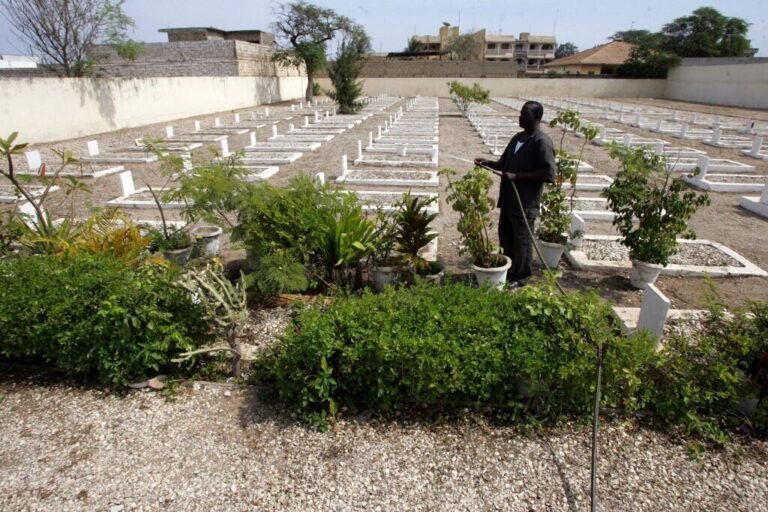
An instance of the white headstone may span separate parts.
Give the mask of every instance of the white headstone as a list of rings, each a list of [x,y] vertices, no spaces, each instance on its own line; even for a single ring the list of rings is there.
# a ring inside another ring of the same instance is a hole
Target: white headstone
[[[431,160],[433,163],[437,163],[438,161],[438,151],[437,149],[433,149],[431,153]]]
[[[29,171],[34,172],[38,172],[42,166],[42,161],[40,152],[36,150],[32,150],[25,153],[25,154]]]
[[[373,132],[371,131],[369,131],[368,136],[368,147],[371,148],[373,147]]]
[[[700,170],[699,174],[697,175],[697,179],[703,179],[706,175],[708,171],[709,159],[708,155],[699,155],[697,161],[697,165]]]
[[[662,141],[657,141],[654,146],[654,151],[656,155],[663,155],[664,153],[664,142]]]
[[[276,125],[272,125],[272,135],[273,137],[277,137],[278,133],[277,127]]]
[[[315,122],[319,122],[320,120],[319,112],[317,111],[315,111],[314,114],[314,118]]]
[[[293,124],[291,124],[293,123],[289,124],[289,127],[288,132],[294,132],[295,130],[295,128]]]
[[[357,143],[357,159],[359,160],[363,158],[362,145],[363,144],[361,140],[358,140]]]
[[[643,299],[637,324],[637,330],[646,329],[653,333],[657,338],[663,334],[663,330],[671,302],[654,284],[647,284],[644,291]]]
[[[341,165],[341,173],[342,177],[346,176],[346,175],[348,171],[348,159],[346,154],[344,154],[343,156],[342,154]]]
[[[201,130],[201,122],[199,121],[194,121],[194,131],[197,132]]]
[[[220,142],[221,151],[221,155],[222,157],[226,157],[230,156],[229,148],[228,147],[228,143],[227,139],[222,139]]]
[[[575,247],[581,247],[583,240],[583,236],[586,230],[586,224],[583,218],[577,214],[572,213],[571,222],[571,234],[570,243]]]
[[[761,194],[760,202],[763,204],[768,205],[768,184],[766,184],[763,188],[763,190]]]
[[[315,183],[320,186],[324,186],[325,184],[325,174],[322,172],[318,172],[314,177]]]
[[[685,137],[688,130],[689,126],[687,123],[683,123],[681,126],[679,134],[680,139]]]
[[[186,153],[181,156],[182,163],[182,167],[185,172],[191,172],[193,169],[192,162],[192,158],[190,153]]]
[[[721,129],[719,125],[715,125],[713,131],[712,136],[711,143],[716,145],[720,143],[721,133]]]
[[[255,131],[251,131],[249,135],[250,137],[250,144],[251,146],[255,146],[257,142],[257,136]]]
[[[494,150],[493,148],[494,154],[496,154],[498,153],[498,134],[497,134],[495,135],[494,136]]]
[[[235,115],[234,113],[234,123],[237,124],[241,122],[240,114],[236,113]]]
[[[606,138],[607,134],[607,130],[606,126],[602,125],[601,124],[599,131],[598,140],[602,140],[603,142]]]
[[[174,130],[172,126],[168,126],[167,128],[166,126],[166,136],[169,138],[173,138],[174,136]]]
[[[659,132],[661,131],[662,124],[662,120],[660,117],[657,122],[655,130]]]
[[[91,140],[87,142],[87,148],[89,156],[96,156],[100,154],[98,142],[97,140]]]
[[[628,133],[625,133],[623,137],[623,145],[628,146],[630,146],[632,142],[632,134]]]
[[[309,122],[309,116],[304,116],[304,127],[308,127],[310,123]]]
[[[122,191],[122,195],[123,197],[131,195],[135,193],[135,187],[134,182],[131,171],[122,171],[119,175]]]
[[[218,117],[214,119],[214,127],[220,127],[221,125],[221,121]]]
[[[267,107],[265,107],[265,117],[269,117],[269,108]]]
[[[764,140],[762,136],[756,135],[753,140],[751,148],[750,154],[754,156],[759,156],[760,150]]]
[[[379,125],[377,127],[377,137],[380,138],[382,137],[382,127],[383,126]]]

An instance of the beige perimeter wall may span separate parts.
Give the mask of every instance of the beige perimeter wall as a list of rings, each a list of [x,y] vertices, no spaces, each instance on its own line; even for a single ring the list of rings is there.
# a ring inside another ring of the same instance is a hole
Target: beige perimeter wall
[[[92,135],[120,129],[281,101],[302,98],[306,87],[306,77],[174,77],[168,78],[107,79],[43,78],[10,78],[0,80],[0,136],[4,137],[15,131],[19,132],[19,140],[32,143],[49,142]]]
[[[681,65],[671,70],[668,76],[665,97],[668,99],[752,108],[768,109],[768,58],[733,59],[727,58],[712,58],[708,59],[685,59]]]
[[[488,88],[493,96],[536,96],[609,97],[664,97],[666,80],[647,80],[568,78],[464,78],[458,80],[466,84],[479,83],[483,88]],[[404,96],[414,95],[448,97],[449,93],[447,83],[456,78],[364,78],[364,94],[373,95],[383,93]],[[324,90],[332,89],[329,79],[323,78],[318,80]]]

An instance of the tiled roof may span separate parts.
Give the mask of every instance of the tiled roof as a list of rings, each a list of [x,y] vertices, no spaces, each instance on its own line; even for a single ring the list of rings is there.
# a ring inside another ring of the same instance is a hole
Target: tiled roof
[[[544,67],[556,67],[560,66],[584,64],[617,65],[624,63],[630,56],[631,50],[635,45],[621,41],[613,41],[570,56],[554,60],[544,65]]]

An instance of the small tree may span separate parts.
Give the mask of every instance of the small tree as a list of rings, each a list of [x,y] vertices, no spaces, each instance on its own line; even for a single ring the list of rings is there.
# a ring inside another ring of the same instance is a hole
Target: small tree
[[[577,46],[571,42],[568,42],[558,45],[555,51],[555,58],[558,59],[570,56],[575,54],[579,51]]]
[[[425,47],[425,44],[419,40],[416,36],[412,36],[408,41],[408,43],[403,52],[414,53],[424,51]]]
[[[84,76],[92,72],[98,57],[88,55],[88,49],[99,42],[114,45],[119,55],[129,58],[135,58],[139,51],[137,43],[128,40],[127,31],[134,26],[134,22],[122,9],[125,0],[0,0],[5,16],[18,36],[27,42],[32,53],[40,56],[44,62],[60,65],[65,76],[72,77]]]
[[[362,105],[358,100],[362,93],[363,83],[356,81],[360,73],[364,54],[370,50],[370,40],[363,28],[359,27],[343,38],[339,46],[336,59],[331,65],[329,71],[329,76],[335,89],[329,96],[339,104],[339,112],[343,114],[352,114],[360,110]]]
[[[317,72],[325,68],[326,64],[326,44],[335,37],[338,32],[348,32],[354,28],[353,22],[345,16],[341,16],[331,9],[324,8],[302,1],[280,4],[275,13],[277,20],[273,25],[276,35],[287,47],[276,52],[273,56],[273,60],[288,65],[298,66],[305,65],[308,81],[306,92],[306,101],[312,101],[314,89],[314,78]]]
[[[446,48],[451,54],[451,58],[455,57],[459,60],[478,60],[480,57],[481,42],[476,38],[475,34],[469,33],[452,38],[447,44]]]
[[[749,47],[750,41],[746,38],[749,23],[740,18],[731,18],[710,7],[702,7],[695,10],[691,15],[677,18],[663,27],[662,32],[664,39],[664,50],[685,58],[690,57],[742,56]]]
[[[475,83],[471,87],[456,81],[452,81],[448,83],[450,93],[454,98],[458,106],[462,111],[463,115],[467,116],[475,104],[486,104],[490,102],[490,91],[481,87],[479,84]]]

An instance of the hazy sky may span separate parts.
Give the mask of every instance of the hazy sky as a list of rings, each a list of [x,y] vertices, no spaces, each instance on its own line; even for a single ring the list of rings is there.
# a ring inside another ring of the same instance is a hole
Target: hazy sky
[[[647,0],[638,2],[595,0],[566,1],[534,0],[529,2],[496,0],[383,0],[377,1],[315,0],[316,4],[332,8],[365,26],[372,38],[374,51],[401,51],[412,34],[436,34],[442,22],[459,24],[462,32],[485,28],[490,32],[517,35],[521,32],[545,35],[554,34],[559,43],[574,42],[582,51],[603,42],[616,31],[632,28],[656,31],[664,24],[680,16],[687,15],[700,6],[711,6],[728,16],[740,17],[751,23],[749,34],[753,47],[761,48],[757,56],[768,56],[768,0],[691,1],[685,0]],[[126,0],[126,12],[136,21],[137,28],[132,37],[138,41],[155,42],[167,40],[165,34],[158,33],[158,29],[170,27],[209,26],[227,30],[248,29],[270,30],[275,2],[264,0]],[[0,53],[27,53],[25,46],[16,39],[4,18],[0,16]]]

